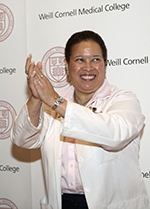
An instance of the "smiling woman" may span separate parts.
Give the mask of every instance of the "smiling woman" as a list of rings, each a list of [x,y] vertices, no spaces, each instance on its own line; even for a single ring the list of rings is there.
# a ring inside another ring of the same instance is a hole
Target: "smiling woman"
[[[67,42],[65,49],[65,60],[66,70],[70,84],[60,95],[58,94],[48,79],[42,72],[42,65],[40,61],[36,64],[32,61],[32,57],[30,54],[26,61],[25,71],[28,75],[27,83],[31,92],[31,96],[20,112],[15,121],[12,131],[11,138],[12,142],[19,146],[30,149],[41,147],[43,166],[47,192],[41,202],[42,209],[100,209],[112,208],[131,209],[149,209],[150,207],[146,189],[142,178],[138,159],[140,138],[145,118],[142,113],[139,102],[135,95],[129,90],[118,89],[116,86],[109,84],[106,78],[107,50],[104,42],[98,34],[92,31],[82,31],[73,34]]]
[[[89,40],[85,41],[83,41],[73,46],[72,51],[69,62],[67,64],[66,62],[66,67],[69,72],[69,76],[71,81],[71,83],[75,88],[76,98],[78,98],[78,101],[81,100],[80,104],[85,103],[85,101],[92,97],[95,92],[96,91],[101,87],[105,79],[105,76],[106,68],[102,53],[100,46],[96,42]]]

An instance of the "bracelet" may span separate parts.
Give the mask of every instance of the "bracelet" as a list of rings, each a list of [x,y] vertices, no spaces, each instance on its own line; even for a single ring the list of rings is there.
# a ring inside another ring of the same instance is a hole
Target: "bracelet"
[[[53,106],[52,107],[53,110],[55,110],[60,104],[64,102],[64,98],[58,95],[54,98],[56,99]]]

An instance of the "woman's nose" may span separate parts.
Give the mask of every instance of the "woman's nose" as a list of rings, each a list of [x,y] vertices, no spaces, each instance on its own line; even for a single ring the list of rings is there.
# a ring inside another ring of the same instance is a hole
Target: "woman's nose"
[[[86,61],[84,64],[84,68],[85,70],[90,71],[93,67],[91,62],[90,61]]]

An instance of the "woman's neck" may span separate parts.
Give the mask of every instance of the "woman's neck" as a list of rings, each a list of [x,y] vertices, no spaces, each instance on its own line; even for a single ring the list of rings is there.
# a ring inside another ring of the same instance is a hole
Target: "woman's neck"
[[[80,95],[80,96],[76,94],[76,91],[74,91],[74,102],[83,106],[85,106],[91,99],[93,95],[94,94]]]

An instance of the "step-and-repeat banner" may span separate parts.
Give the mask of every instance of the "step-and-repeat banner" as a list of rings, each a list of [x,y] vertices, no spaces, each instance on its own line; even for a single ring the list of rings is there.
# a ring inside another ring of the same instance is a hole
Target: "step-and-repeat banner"
[[[108,49],[107,78],[109,82],[121,88],[126,88],[131,90],[136,94],[140,101],[143,112],[146,117],[145,126],[141,141],[141,146],[139,156],[142,174],[150,197],[150,116],[149,111],[150,93],[149,95],[150,84],[149,80],[150,76],[150,26],[149,22],[150,18],[150,0],[139,1],[133,0],[129,1],[121,0],[101,0],[77,1],[63,0],[44,0],[17,0],[14,2],[7,0],[1,0],[0,3],[0,208],[25,209],[40,209],[39,200],[44,196],[45,190],[42,170],[40,150],[28,150],[17,147],[10,142],[10,132],[12,125],[14,119],[27,99],[29,94],[26,83],[26,76],[24,72],[25,61],[28,54],[32,53],[34,61],[42,61],[43,70],[58,92],[67,86],[64,67],[64,47],[67,40],[74,32],[87,29],[93,30],[101,35],[105,42]]]

